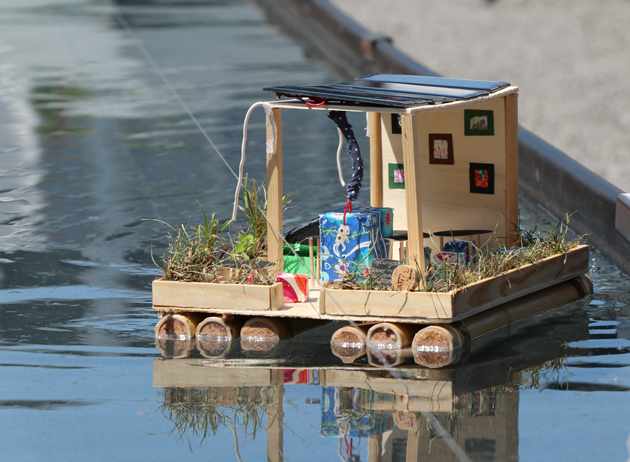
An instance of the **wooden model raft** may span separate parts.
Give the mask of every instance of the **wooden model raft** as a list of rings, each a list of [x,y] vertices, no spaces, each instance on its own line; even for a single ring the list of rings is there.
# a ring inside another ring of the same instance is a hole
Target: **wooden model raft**
[[[282,265],[283,239],[275,230],[282,230],[283,219],[282,204],[282,111],[289,109],[316,111],[350,111],[368,113],[370,140],[370,206],[394,208],[394,229],[405,234],[406,240],[393,242],[407,262],[417,261],[420,268],[425,268],[425,245],[437,253],[443,250],[443,236],[467,236],[470,241],[499,248],[511,248],[516,244],[515,225],[518,221],[518,165],[517,88],[503,82],[488,82],[412,76],[378,75],[330,87],[276,87],[269,90],[299,98],[266,103],[270,110],[267,115],[267,170],[268,260]],[[588,246],[579,246],[564,255],[551,256],[534,265],[528,265],[494,278],[486,279],[448,293],[375,291],[324,289],[313,283],[306,303],[284,303],[281,283],[268,286],[157,281],[153,282],[153,308],[163,314],[178,313],[237,314],[272,317],[431,324],[454,322],[504,303],[588,273]]]

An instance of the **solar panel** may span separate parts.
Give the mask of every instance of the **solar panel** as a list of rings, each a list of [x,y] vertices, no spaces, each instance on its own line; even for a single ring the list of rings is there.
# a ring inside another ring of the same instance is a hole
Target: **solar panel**
[[[364,104],[399,108],[431,104],[441,104],[454,101],[472,99],[481,97],[509,86],[507,82],[497,82],[453,79],[408,75],[386,74],[377,74],[370,76],[327,86],[285,86],[267,87],[263,90],[275,92],[278,97],[292,97],[302,99],[309,99],[312,104],[321,102],[330,103],[359,105]]]
[[[436,100],[432,98],[411,94],[403,96],[397,93],[385,92],[371,92],[349,89],[347,90],[321,86],[285,86],[283,87],[272,87],[264,88],[264,90],[274,92],[278,96],[302,98],[307,98],[312,100],[316,103],[320,102],[335,103],[354,103],[393,107],[406,107],[427,104],[434,104]],[[438,100],[444,102],[443,97]]]
[[[431,86],[422,86],[418,85],[370,80],[356,80],[351,83],[330,85],[333,87],[340,88],[374,88],[384,90],[400,92],[404,92],[409,94],[426,95],[449,97],[460,99],[467,99],[485,96],[489,92],[449,87]]]
[[[358,80],[363,81],[367,80],[372,81],[386,82],[426,86],[430,86],[465,89],[476,90],[481,90],[489,92],[493,92],[509,86],[508,82],[486,81],[463,79],[455,79],[438,77],[434,77],[411,75],[389,74],[376,74],[374,75],[354,80],[346,83],[349,84]]]

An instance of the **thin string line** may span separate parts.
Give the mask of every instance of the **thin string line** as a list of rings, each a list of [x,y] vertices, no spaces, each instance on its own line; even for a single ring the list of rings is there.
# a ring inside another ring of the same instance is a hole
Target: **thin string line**
[[[234,177],[238,179],[238,175],[233,170],[212,140],[189,108],[183,100],[147,50],[122,15],[116,5],[110,4],[113,10],[113,14],[140,50],[145,58],[153,68],[164,84],[178,101],[182,107],[204,136],[227,167]]]

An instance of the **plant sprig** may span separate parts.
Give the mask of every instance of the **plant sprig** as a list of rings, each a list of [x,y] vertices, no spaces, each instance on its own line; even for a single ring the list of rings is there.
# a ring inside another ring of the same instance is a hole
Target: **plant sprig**
[[[267,201],[265,188],[256,186],[255,181],[245,178],[239,201],[238,208],[247,225],[244,230],[239,230],[233,235],[223,235],[232,221],[228,220],[222,223],[212,214],[209,218],[202,205],[198,202],[202,215],[202,222],[196,226],[192,226],[193,214],[186,223],[175,227],[161,220],[152,220],[167,225],[171,231],[167,235],[169,243],[160,263],[155,263],[162,271],[164,280],[191,282],[205,282],[268,285],[274,284],[278,270],[270,269],[267,261],[267,224],[266,215]],[[290,202],[291,194],[283,197],[283,207],[285,211]]]

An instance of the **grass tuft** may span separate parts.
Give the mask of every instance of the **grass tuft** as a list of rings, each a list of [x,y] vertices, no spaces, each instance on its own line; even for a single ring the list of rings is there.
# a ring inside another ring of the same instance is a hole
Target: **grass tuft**
[[[427,270],[422,271],[418,262],[414,262],[421,275],[421,291],[428,292],[447,292],[458,289],[483,279],[495,277],[528,264],[535,264],[548,257],[563,254],[583,243],[583,237],[568,239],[570,214],[565,219],[558,222],[554,228],[546,231],[541,231],[536,228],[529,230],[517,230],[517,236],[518,246],[510,249],[504,247],[498,250],[488,244],[478,247],[473,244],[474,256],[472,263],[468,265],[454,264],[446,262],[431,264]],[[353,270],[340,273],[341,279],[330,284],[330,288],[374,290],[393,290],[387,281],[383,282],[382,276],[371,272],[362,265],[356,265]]]
[[[267,262],[267,227],[266,212],[267,206],[266,191],[263,186],[257,187],[255,181],[245,177],[238,204],[239,216],[245,219],[247,227],[239,230],[233,235],[224,235],[232,220],[221,223],[213,213],[209,218],[200,202],[202,221],[198,226],[192,226],[193,214],[186,224],[174,227],[160,220],[152,220],[167,225],[171,230],[167,235],[169,243],[160,263],[156,263],[163,273],[162,280],[190,282],[232,283],[240,284],[271,285],[275,282],[278,271]],[[284,209],[289,206],[291,194],[283,198]]]

